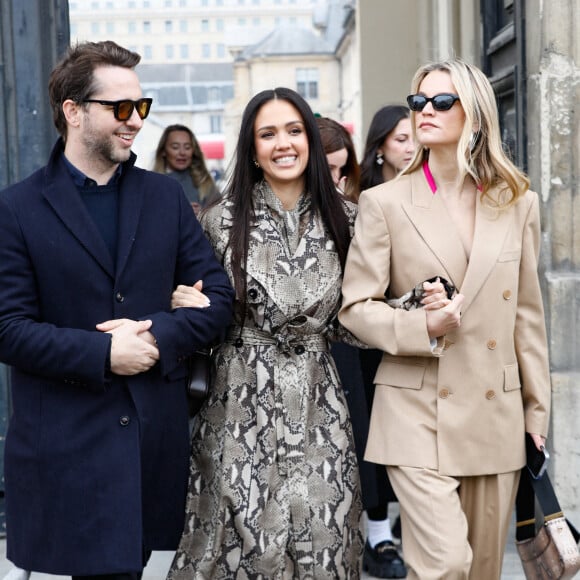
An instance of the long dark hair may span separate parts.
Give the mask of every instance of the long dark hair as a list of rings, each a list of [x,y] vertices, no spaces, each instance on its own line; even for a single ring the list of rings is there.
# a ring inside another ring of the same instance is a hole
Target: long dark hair
[[[252,192],[256,184],[263,180],[262,168],[255,166],[255,139],[254,126],[257,115],[263,105],[275,99],[285,100],[298,110],[302,118],[307,136],[309,148],[309,160],[304,174],[305,190],[310,196],[312,211],[320,216],[327,231],[335,246],[342,268],[344,268],[350,237],[348,221],[341,198],[335,188],[321,141],[314,114],[306,101],[296,92],[288,88],[280,87],[259,92],[249,101],[243,113],[235,157],[234,167],[224,194],[233,202],[233,214],[234,218],[229,241],[232,252],[232,270],[236,292],[241,301],[245,303],[246,285],[245,274],[249,243],[249,236],[254,213]]]
[[[376,163],[377,152],[386,138],[402,119],[409,118],[410,114],[408,107],[401,105],[387,105],[378,110],[374,115],[368,130],[364,154],[360,165],[361,171],[361,180],[360,178],[361,191],[380,184],[384,182],[382,171],[382,166]],[[395,174],[398,168],[394,168]]]
[[[360,170],[356,155],[355,147],[349,132],[342,124],[328,117],[317,117],[316,119],[319,130],[324,151],[326,155],[333,153],[342,149],[346,149],[347,153],[347,160],[345,165],[341,170],[341,177],[347,177],[345,195],[353,202],[358,202],[359,192]]]

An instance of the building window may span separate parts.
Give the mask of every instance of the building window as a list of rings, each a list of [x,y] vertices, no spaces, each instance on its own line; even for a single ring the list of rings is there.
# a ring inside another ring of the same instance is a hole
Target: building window
[[[225,44],[221,43],[218,43],[216,48],[217,52],[217,57],[220,58],[225,58],[226,54]]]
[[[174,5],[173,4],[172,0],[165,0],[165,2],[164,4],[166,8],[170,8]]]
[[[216,6],[222,6],[224,5],[224,1],[222,0],[216,0]]]
[[[259,17],[255,17],[252,19],[252,23],[253,27],[259,27],[261,23],[261,19]]]
[[[180,0],[179,5],[181,7],[187,7],[187,0]]]
[[[100,32],[100,27],[98,22],[95,22],[91,23],[91,33],[94,35],[98,35]]]
[[[173,21],[169,20],[165,21],[165,32],[168,33],[172,33],[173,31]]]
[[[165,55],[167,59],[173,59],[174,57],[174,46],[172,45],[166,45],[165,48]]]
[[[98,10],[99,8],[99,2],[95,1],[94,1],[92,2],[91,3],[91,10]]]
[[[136,9],[136,4],[135,0],[130,0],[128,3],[128,8],[131,9]]]
[[[147,34],[151,33],[151,22],[149,21],[144,21],[143,24],[143,31],[146,35]]]
[[[201,3],[202,7],[207,7],[209,4],[208,0],[201,0]]]
[[[209,43],[203,43],[202,46],[202,58],[210,58],[211,54],[211,47]]]
[[[114,22],[106,22],[106,30],[107,34],[112,35],[113,35],[115,31],[115,27]]]
[[[114,8],[114,3],[110,1],[109,1],[107,2],[106,3],[106,9],[112,11]]]
[[[201,22],[201,31],[204,32],[208,32],[210,28],[208,19],[202,19]]]
[[[296,76],[297,92],[306,99],[318,99],[318,69],[312,68],[300,68],[296,70]]]
[[[219,87],[209,87],[208,90],[208,103],[213,104],[220,104],[221,102],[221,91]]]
[[[129,34],[136,34],[137,32],[137,27],[136,22],[132,21],[129,21],[128,24],[128,30]]]
[[[143,8],[149,8],[151,7],[151,3],[150,0],[143,0]]]
[[[151,60],[153,57],[153,53],[152,46],[150,45],[145,45],[143,51],[143,56],[145,60]]]
[[[189,45],[185,44],[181,44],[180,47],[180,58],[183,59],[188,59],[189,57]]]
[[[179,21],[180,31],[182,33],[187,33],[188,31],[188,21],[186,20],[181,20]]]
[[[246,18],[238,18],[237,22],[238,26],[243,27],[247,26],[246,25]]]
[[[224,21],[222,18],[218,18],[217,20],[216,18],[216,30],[222,32],[220,31],[224,31]]]
[[[222,116],[220,115],[210,115],[210,133],[213,134],[218,134],[223,132],[222,129]]]

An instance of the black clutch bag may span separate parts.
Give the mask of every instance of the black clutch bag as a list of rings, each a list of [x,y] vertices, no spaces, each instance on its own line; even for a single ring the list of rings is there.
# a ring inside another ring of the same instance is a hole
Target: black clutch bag
[[[211,374],[211,358],[213,353],[212,349],[206,349],[195,352],[189,359],[188,366],[188,376],[187,391],[189,399],[200,400],[205,398],[209,391],[209,385]]]

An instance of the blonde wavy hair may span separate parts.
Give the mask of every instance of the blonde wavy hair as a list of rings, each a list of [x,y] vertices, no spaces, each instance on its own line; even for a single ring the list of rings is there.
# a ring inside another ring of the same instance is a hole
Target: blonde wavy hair
[[[470,175],[481,189],[482,199],[497,207],[502,208],[510,206],[529,189],[530,183],[528,177],[516,167],[506,154],[502,145],[495,94],[488,79],[480,69],[459,59],[452,59],[428,64],[419,67],[412,80],[412,94],[417,93],[424,78],[433,71],[448,72],[466,116],[464,127],[457,146],[457,163],[463,177]],[[408,174],[418,169],[428,157],[428,149],[423,147],[418,143],[416,133],[416,113],[411,111],[411,120],[414,137],[418,146],[410,163],[401,174]],[[499,195],[496,199],[490,195],[490,190],[495,187],[499,187]]]
[[[174,124],[166,127],[159,141],[156,150],[153,171],[161,173],[165,173],[167,169],[165,154],[165,150],[170,133],[175,132],[184,132],[188,134],[192,145],[193,151],[192,162],[189,168],[193,184],[198,189],[201,202],[219,196],[219,192],[211,174],[207,168],[202,150],[196,138],[191,129],[184,125],[178,124]]]

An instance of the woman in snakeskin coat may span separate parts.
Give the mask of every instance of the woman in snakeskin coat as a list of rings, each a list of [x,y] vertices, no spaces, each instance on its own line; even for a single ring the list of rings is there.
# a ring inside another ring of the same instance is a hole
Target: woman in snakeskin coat
[[[358,579],[363,544],[360,528],[361,509],[357,465],[348,411],[329,349],[329,339],[354,340],[335,321],[341,298],[342,274],[356,209],[335,192],[313,114],[306,102],[291,89],[280,88],[261,92],[250,101],[243,115],[234,171],[225,197],[202,216],[202,225],[236,290],[234,323],[216,355],[210,395],[196,418],[192,443],[192,456],[186,522],[182,539],[168,576],[169,580],[210,579]],[[191,289],[180,287],[174,295],[174,306],[194,306]]]

